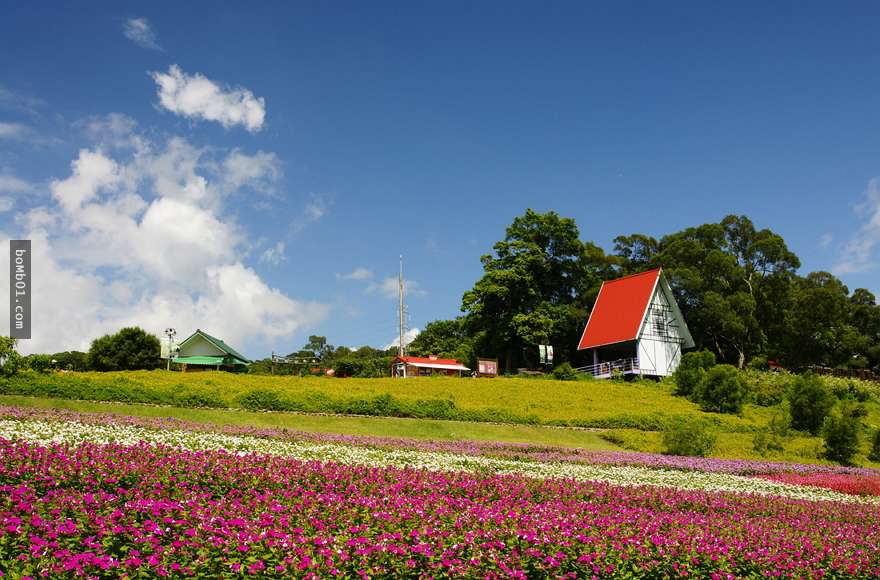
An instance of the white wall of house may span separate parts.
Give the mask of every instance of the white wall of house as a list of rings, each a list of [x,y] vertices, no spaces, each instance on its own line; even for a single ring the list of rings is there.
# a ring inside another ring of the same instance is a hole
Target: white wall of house
[[[225,354],[222,350],[200,335],[197,335],[188,342],[182,346],[178,356],[182,357],[193,356],[224,356]]]
[[[639,333],[637,352],[641,373],[649,375],[664,377],[672,374],[680,364],[682,349],[682,344],[687,341],[681,330],[684,326],[684,321],[679,319],[680,315],[677,308],[673,308],[662,286],[658,283]]]

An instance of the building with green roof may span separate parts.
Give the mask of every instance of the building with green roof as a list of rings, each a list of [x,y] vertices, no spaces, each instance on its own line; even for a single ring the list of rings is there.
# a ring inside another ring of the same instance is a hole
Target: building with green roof
[[[244,371],[252,361],[248,359],[223,341],[197,328],[194,333],[184,340],[178,346],[178,355],[173,361],[181,366],[181,371],[214,370],[225,370],[237,372]]]

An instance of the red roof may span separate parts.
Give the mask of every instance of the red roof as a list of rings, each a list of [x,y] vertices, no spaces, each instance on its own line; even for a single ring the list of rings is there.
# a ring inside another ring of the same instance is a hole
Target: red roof
[[[462,363],[454,359],[442,359],[434,357],[432,358],[408,356],[403,356],[396,359],[408,363],[428,363],[452,365],[458,365]]]
[[[578,350],[598,347],[637,339],[640,327],[652,297],[654,289],[661,273],[661,268],[652,270],[604,282],[579,344]]]

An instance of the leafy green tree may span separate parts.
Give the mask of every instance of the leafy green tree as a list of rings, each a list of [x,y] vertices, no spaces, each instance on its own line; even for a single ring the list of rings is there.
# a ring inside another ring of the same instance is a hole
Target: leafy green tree
[[[423,356],[436,355],[442,358],[454,358],[466,364],[473,364],[475,359],[473,339],[468,335],[463,318],[459,317],[453,320],[439,320],[428,323],[425,328],[408,346],[407,351],[414,356]]]
[[[788,336],[787,361],[796,366],[811,364],[830,366],[847,365],[854,355],[869,350],[869,342],[851,322],[853,306],[847,287],[837,278],[826,272],[814,272],[797,280],[793,286],[792,306],[788,313]]]
[[[740,371],[731,365],[717,365],[708,371],[705,378],[698,386],[694,392],[694,397],[699,403],[703,411],[726,413],[740,413],[748,395],[746,384],[740,373]]]
[[[807,373],[794,378],[789,394],[789,405],[791,416],[791,424],[793,428],[815,434],[819,433],[825,419],[829,414],[835,403],[835,398],[833,394],[827,387],[820,377],[812,373]]]
[[[680,363],[673,376],[674,381],[676,385],[675,394],[687,397],[698,391],[705,380],[709,369],[716,365],[716,358],[714,353],[708,350],[702,350],[703,351],[690,352],[683,355]]]
[[[32,354],[25,357],[25,365],[30,369],[37,372],[49,372],[52,368],[52,356],[44,354]]]
[[[152,369],[160,367],[160,342],[157,337],[138,327],[127,327],[114,334],[108,334],[94,340],[91,345],[88,355],[89,366],[94,370],[106,371]]]
[[[746,216],[729,215],[717,224],[705,224],[665,236],[659,242],[639,234],[615,239],[615,257],[622,272],[638,271],[652,266],[664,266],[678,302],[688,323],[698,348],[711,348],[723,359],[742,368],[748,358],[763,351],[768,343],[773,343],[784,334],[784,310],[788,302],[788,291],[795,271],[800,265],[797,256],[789,251],[783,239],[769,229],[757,230]]]
[[[469,334],[477,339],[476,347],[483,356],[499,356],[508,372],[523,360],[523,350],[534,349],[539,343],[552,344],[559,361],[571,360],[574,354],[579,333],[583,326],[589,306],[602,279],[611,275],[611,264],[602,250],[593,244],[580,241],[578,229],[573,219],[560,217],[556,212],[539,213],[529,209],[507,228],[504,239],[494,245],[494,254],[482,256],[484,274],[471,290],[464,293],[461,310],[466,313],[465,324]]]
[[[65,351],[63,352],[55,353],[51,355],[51,359],[55,360],[55,368],[63,370],[80,371],[87,370],[87,353],[79,351]]]
[[[827,417],[824,422],[822,429],[825,447],[825,458],[844,465],[852,465],[853,459],[857,454],[859,449],[859,434],[861,430],[861,423],[860,418],[862,414],[857,408],[843,403],[840,409]]]
[[[25,364],[23,359],[15,349],[16,343],[16,339],[4,336],[0,336],[0,376],[9,377],[15,375]]]

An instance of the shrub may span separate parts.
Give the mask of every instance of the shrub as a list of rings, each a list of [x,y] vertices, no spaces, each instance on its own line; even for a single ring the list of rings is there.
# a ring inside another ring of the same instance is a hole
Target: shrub
[[[246,409],[252,411],[279,411],[290,410],[290,405],[279,396],[277,392],[259,389],[257,389],[247,393],[239,398],[239,403]]]
[[[834,397],[821,378],[812,373],[807,373],[796,378],[793,382],[789,395],[789,401],[792,427],[796,429],[809,432],[815,435],[821,431],[824,419],[828,416],[834,404]]]
[[[710,369],[703,380],[692,392],[692,396],[701,406],[702,410],[707,411],[726,413],[740,413],[747,396],[747,391],[745,383],[738,370],[731,365],[717,365]]]
[[[823,434],[825,446],[824,456],[828,459],[844,465],[851,465],[853,460],[859,449],[859,432],[861,428],[860,414],[855,408],[844,404],[840,410],[826,417],[823,426]]]
[[[674,378],[676,386],[675,394],[688,397],[700,386],[705,379],[708,370],[715,365],[716,359],[714,353],[704,349],[703,351],[687,353],[682,357],[680,365],[674,374]]]
[[[880,428],[874,434],[871,449],[869,453],[868,458],[872,461],[876,462],[880,462]]]
[[[673,455],[702,456],[708,455],[714,447],[716,438],[704,423],[696,421],[678,420],[672,422],[664,429],[663,436],[664,453]]]
[[[553,376],[556,380],[569,381],[573,381],[578,379],[578,374],[568,361],[556,366],[552,372]]]
[[[49,372],[52,368],[52,359],[50,355],[40,354],[33,354],[25,357],[25,362],[28,368],[34,371],[43,373],[44,372]]]

